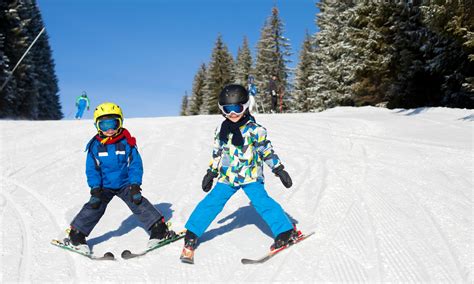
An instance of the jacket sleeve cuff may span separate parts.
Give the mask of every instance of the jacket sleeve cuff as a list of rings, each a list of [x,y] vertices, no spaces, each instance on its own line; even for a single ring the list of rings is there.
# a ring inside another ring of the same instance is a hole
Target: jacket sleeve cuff
[[[278,166],[272,169],[272,172],[276,174],[277,173],[278,173],[284,169],[284,166],[281,164],[278,165]]]

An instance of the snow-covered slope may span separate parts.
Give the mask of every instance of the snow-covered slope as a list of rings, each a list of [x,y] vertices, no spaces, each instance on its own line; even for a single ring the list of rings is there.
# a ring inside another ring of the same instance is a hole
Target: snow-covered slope
[[[265,252],[272,242],[269,230],[254,210],[243,192],[237,192],[205,234],[195,256],[195,265],[181,264],[179,258],[182,242],[175,243],[139,259],[96,262],[51,246],[50,239],[64,236],[64,230],[89,196],[85,175],[85,145],[95,131],[91,121],[0,121],[1,191],[0,195],[1,261],[2,282],[19,281],[91,282],[108,281],[140,282],[151,281],[305,281],[446,281],[467,282],[473,280],[473,112],[469,110],[443,109],[392,110],[368,108],[338,108],[316,114],[257,115],[257,120],[267,128],[275,149],[294,181],[294,187],[285,189],[266,167],[266,186],[270,195],[276,199],[304,232],[316,231],[313,237],[262,265],[243,266],[240,262],[241,257],[255,258]],[[172,221],[175,229],[181,229],[195,206],[206,194],[199,187],[210,157],[213,132],[222,119],[221,115],[190,117],[127,119],[124,124],[137,139],[145,168],[143,194]],[[139,250],[145,246],[148,236],[122,201],[114,198],[100,223],[88,239],[97,255],[111,249],[117,257],[123,249]]]

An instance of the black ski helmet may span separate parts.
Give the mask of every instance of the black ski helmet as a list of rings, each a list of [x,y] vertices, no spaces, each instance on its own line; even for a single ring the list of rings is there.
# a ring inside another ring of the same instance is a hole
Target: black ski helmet
[[[222,90],[219,96],[219,105],[224,106],[222,105],[239,104],[244,104],[248,102],[249,100],[249,96],[248,92],[244,86],[236,84],[231,84],[226,86],[222,89]]]

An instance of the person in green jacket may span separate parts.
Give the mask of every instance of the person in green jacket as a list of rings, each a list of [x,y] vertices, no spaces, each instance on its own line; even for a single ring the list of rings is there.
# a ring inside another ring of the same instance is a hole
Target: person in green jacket
[[[77,119],[81,119],[83,115],[85,109],[89,110],[89,108],[90,102],[86,92],[84,91],[83,91],[81,96],[78,96],[76,99],[76,103],[77,111],[75,117]]]

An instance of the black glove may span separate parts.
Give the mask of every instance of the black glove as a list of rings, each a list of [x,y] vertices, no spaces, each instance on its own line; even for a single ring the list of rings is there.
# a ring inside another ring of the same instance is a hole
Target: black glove
[[[102,188],[98,187],[99,188],[95,188],[91,189],[90,193],[91,195],[89,202],[90,206],[94,209],[98,209],[100,207],[102,200],[101,201],[102,196],[102,192],[103,192]]]
[[[275,175],[279,177],[281,181],[286,188],[290,188],[292,185],[292,180],[288,173],[284,170],[284,166],[282,165],[281,165],[272,170],[272,171]]]
[[[214,177],[215,179],[218,175],[218,174],[209,169],[208,170],[206,174],[203,178],[202,183],[202,188],[204,192],[208,192],[212,187]]]
[[[141,189],[139,185],[137,184],[133,184],[130,186],[130,190],[131,200],[132,202],[137,205],[141,204],[142,200]]]

